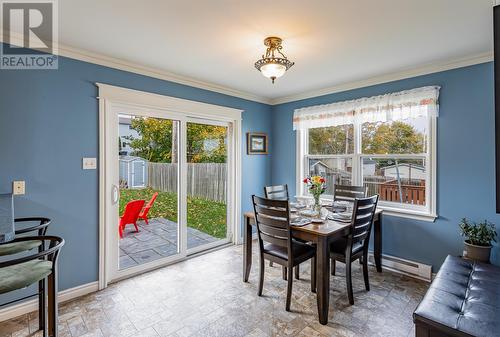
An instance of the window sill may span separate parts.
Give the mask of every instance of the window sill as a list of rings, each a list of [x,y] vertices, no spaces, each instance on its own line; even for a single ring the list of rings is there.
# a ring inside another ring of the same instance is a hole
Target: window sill
[[[405,209],[401,209],[388,206],[384,205],[378,205],[378,208],[382,210],[384,215],[392,216],[411,219],[430,222],[434,222],[438,217],[438,215],[430,213],[417,210]],[[294,196],[298,200],[312,200],[312,196]],[[326,200],[331,201],[333,198],[322,198],[322,200]]]
[[[406,210],[400,209],[384,206],[379,206],[379,208],[383,210],[383,214],[385,215],[398,217],[411,219],[430,222],[434,222],[438,218],[438,214],[431,214],[431,213],[412,210]]]

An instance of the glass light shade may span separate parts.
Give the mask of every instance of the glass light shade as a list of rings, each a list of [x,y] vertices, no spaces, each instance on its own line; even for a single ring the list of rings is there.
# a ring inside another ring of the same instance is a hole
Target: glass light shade
[[[286,66],[281,64],[273,63],[269,63],[264,65],[260,68],[261,73],[266,77],[269,78],[278,78],[282,76],[283,76],[286,71]]]

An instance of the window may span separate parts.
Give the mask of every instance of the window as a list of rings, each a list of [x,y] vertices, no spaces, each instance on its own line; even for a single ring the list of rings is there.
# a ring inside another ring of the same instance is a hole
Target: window
[[[328,187],[324,198],[333,198],[334,184],[366,186],[369,195],[380,194],[379,205],[389,213],[426,219],[436,218],[435,195],[435,134],[437,115],[437,92],[434,101],[436,106],[435,114],[425,106],[416,113],[414,108],[409,114],[404,109],[411,105],[407,101],[415,101],[413,97],[406,98],[400,105],[383,101],[383,108],[400,106],[400,110],[381,113],[381,107],[371,110],[365,106],[359,107],[359,101],[350,101],[358,104],[356,108],[346,108],[346,102],[333,104],[342,104],[349,114],[342,114],[342,111],[324,111],[330,106],[319,106],[324,110],[305,111],[307,123],[299,128],[301,115],[296,113],[294,117],[294,127],[297,131],[297,192],[299,196],[307,196],[307,192],[301,182],[304,177],[310,175],[321,175],[327,179]],[[416,100],[420,104],[427,102],[420,97]],[[364,110],[377,112],[363,114]],[[388,95],[398,95],[401,99],[401,93]],[[320,116],[314,122],[315,115]],[[361,100],[374,100],[370,98]],[[329,122],[324,121],[329,118]]]

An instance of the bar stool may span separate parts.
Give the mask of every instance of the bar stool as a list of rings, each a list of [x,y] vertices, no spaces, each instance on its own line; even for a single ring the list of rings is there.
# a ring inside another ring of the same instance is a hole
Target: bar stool
[[[37,217],[35,218],[25,218],[15,219],[15,223],[28,222],[39,222],[37,225],[16,230],[16,234],[23,234],[38,230],[38,236],[34,236],[18,237],[12,241],[0,245],[0,256],[8,256],[32,250],[38,247],[38,253],[0,262],[0,294],[24,288],[34,283],[38,282],[38,292],[34,294],[2,304],[1,306],[5,306],[34,296],[38,296],[39,304],[39,330],[43,330],[43,337],[57,337],[58,333],[57,328],[57,260],[59,252],[64,243],[62,238],[54,236],[45,236],[50,219]]]

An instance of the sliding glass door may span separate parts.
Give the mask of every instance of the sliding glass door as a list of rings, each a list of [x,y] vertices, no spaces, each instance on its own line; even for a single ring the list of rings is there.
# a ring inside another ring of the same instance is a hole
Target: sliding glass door
[[[189,253],[201,251],[227,241],[230,236],[227,224],[228,219],[227,204],[228,146],[228,124],[204,120],[206,121],[191,121],[186,123],[187,133],[187,147],[186,152],[187,174],[187,249]]]
[[[232,122],[200,119],[165,111],[139,108],[121,103],[111,106],[106,116],[106,157],[106,193],[111,196],[111,202],[106,202],[106,249],[107,281],[112,281],[178,261],[192,254],[231,242],[235,216],[229,214],[231,193],[229,188],[235,181],[234,170],[229,169],[233,159],[233,145]]]
[[[179,179],[179,158],[178,133],[180,122],[176,120],[133,115],[121,113],[118,117],[119,140],[118,153],[119,185],[119,207],[117,216],[120,220],[118,227],[119,235],[119,271],[141,265],[167,257],[175,256],[180,253],[180,235],[178,207],[179,203],[178,183]]]

